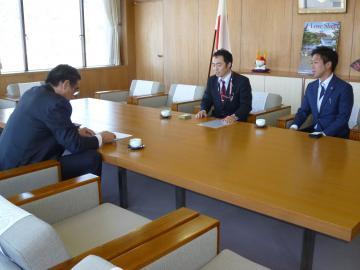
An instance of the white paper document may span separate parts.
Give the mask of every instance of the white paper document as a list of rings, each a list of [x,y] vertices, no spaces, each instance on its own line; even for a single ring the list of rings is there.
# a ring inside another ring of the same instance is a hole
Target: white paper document
[[[123,133],[113,131],[109,131],[112,132],[114,135],[115,133],[116,138],[113,140],[115,141],[130,137],[133,135],[129,134]],[[96,131],[94,132],[98,135],[102,132],[97,132]]]
[[[229,125],[230,124],[228,124],[224,121],[220,119],[216,119],[218,120],[214,120],[206,122],[204,122],[197,125],[211,128],[216,128],[214,129],[218,128]]]
[[[132,135],[124,133],[116,132],[111,132],[114,133],[116,136],[115,141],[118,140],[120,140],[126,138],[133,136]]]

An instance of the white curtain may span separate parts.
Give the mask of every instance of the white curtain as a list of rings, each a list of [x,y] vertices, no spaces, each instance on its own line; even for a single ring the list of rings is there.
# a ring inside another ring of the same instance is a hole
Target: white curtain
[[[104,4],[106,12],[107,17],[112,28],[112,38],[110,44],[110,57],[109,61],[110,65],[119,65],[120,63],[120,50],[119,46],[120,28],[120,0],[104,0]]]

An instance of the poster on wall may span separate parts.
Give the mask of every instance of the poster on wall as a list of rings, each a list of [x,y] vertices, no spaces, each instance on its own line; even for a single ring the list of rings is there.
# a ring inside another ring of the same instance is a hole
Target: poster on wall
[[[316,47],[321,46],[325,46],[333,48],[335,51],[337,48],[340,32],[340,22],[336,21],[334,22],[304,22],[304,30],[303,34],[302,45],[300,53],[300,64],[298,70],[299,73],[306,74],[312,74],[311,61],[311,53]]]

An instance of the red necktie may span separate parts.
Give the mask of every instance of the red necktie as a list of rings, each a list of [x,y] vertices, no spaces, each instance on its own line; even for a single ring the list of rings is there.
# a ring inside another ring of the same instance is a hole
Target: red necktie
[[[224,98],[226,97],[226,90],[225,81],[223,80],[221,80],[222,85],[221,88],[221,94],[220,92],[221,97],[221,101],[224,102]]]

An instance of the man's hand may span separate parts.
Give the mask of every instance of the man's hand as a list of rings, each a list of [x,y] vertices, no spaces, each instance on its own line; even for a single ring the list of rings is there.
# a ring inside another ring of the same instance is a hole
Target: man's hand
[[[223,121],[227,124],[231,124],[235,122],[236,121],[236,117],[233,115],[225,117],[222,121]]]
[[[92,130],[88,128],[84,127],[85,128],[80,128],[78,131],[80,135],[80,136],[87,137],[91,137],[95,135],[95,132]]]
[[[104,131],[99,134],[100,136],[101,134],[102,139],[102,143],[108,143],[113,142],[116,137],[115,134],[108,131]]]
[[[198,112],[195,116],[196,119],[199,119],[207,117],[207,115],[206,110],[202,110]]]

